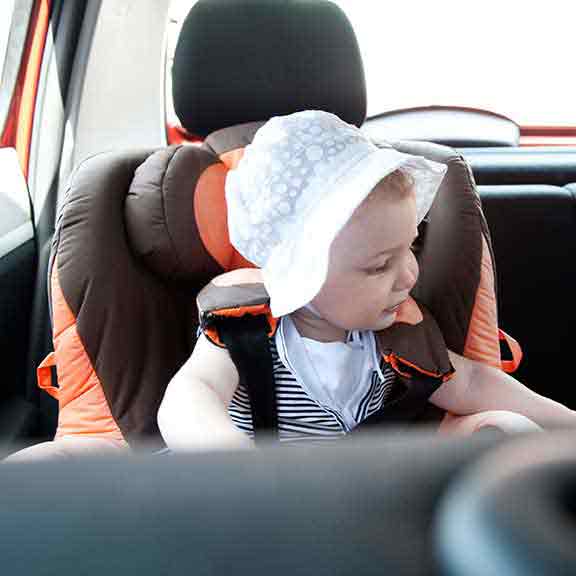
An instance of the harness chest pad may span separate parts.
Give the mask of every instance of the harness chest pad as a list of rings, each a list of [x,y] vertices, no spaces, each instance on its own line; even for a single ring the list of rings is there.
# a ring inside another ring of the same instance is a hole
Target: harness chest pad
[[[229,318],[241,318],[245,316],[262,316],[266,319],[268,336],[272,336],[276,329],[278,320],[271,315],[269,304],[269,298],[261,278],[260,269],[253,268],[249,269],[239,269],[221,275],[215,278],[198,293],[197,301],[201,330],[211,342],[224,348],[217,329],[217,322]]]
[[[433,317],[426,308],[420,305],[421,319],[418,323],[410,323],[398,321],[388,328],[384,330],[376,332],[376,338],[381,352],[384,358],[400,376],[410,381],[414,376],[424,375],[437,380],[439,385],[452,377],[454,370],[450,362],[445,342],[441,332]]]

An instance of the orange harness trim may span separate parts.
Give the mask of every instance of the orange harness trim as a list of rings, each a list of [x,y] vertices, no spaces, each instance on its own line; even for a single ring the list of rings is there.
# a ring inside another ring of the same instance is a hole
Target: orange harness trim
[[[272,337],[276,331],[279,320],[271,315],[270,308],[268,303],[264,303],[258,305],[243,307],[238,307],[223,309],[208,313],[206,317],[208,320],[212,317],[240,318],[248,314],[256,316],[261,315],[266,316],[269,326],[268,337]],[[207,325],[202,327],[204,333],[212,343],[220,347],[225,348],[219,337],[218,333],[215,327]]]
[[[430,377],[438,379],[442,379],[442,382],[445,382],[452,378],[455,372],[453,368],[451,372],[445,374],[432,372],[424,369],[401,357],[394,353],[386,354],[382,353],[383,357],[387,363],[391,365],[395,372],[406,378],[411,379],[413,375],[401,368],[401,365],[408,367],[415,371]]]

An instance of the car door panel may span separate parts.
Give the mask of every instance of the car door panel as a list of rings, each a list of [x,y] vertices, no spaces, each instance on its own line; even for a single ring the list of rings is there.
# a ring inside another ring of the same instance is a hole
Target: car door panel
[[[15,431],[8,430],[16,415],[33,411],[32,406],[26,408],[25,403],[26,358],[30,333],[30,315],[37,262],[37,254],[32,215],[27,187],[15,149],[3,147],[0,151],[0,173],[2,177],[0,181],[0,359],[3,377],[0,389],[0,438],[5,438]],[[17,418],[21,426],[23,418]],[[15,410],[15,402],[19,406]]]

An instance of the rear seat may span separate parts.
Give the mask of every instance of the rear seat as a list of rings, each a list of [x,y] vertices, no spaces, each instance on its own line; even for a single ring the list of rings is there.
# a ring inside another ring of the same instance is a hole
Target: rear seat
[[[561,187],[542,184],[517,184],[513,185],[480,185],[479,190],[492,237],[498,276],[497,280],[499,300],[500,326],[521,342],[525,356],[516,376],[531,388],[576,409],[576,390],[572,385],[571,365],[574,336],[572,332],[576,315],[576,269],[573,262],[576,242],[576,183]],[[526,178],[527,170],[533,174],[534,167],[526,166],[514,173],[510,166],[501,165],[502,173],[485,157],[481,167],[474,160],[476,179],[481,183],[487,180],[492,182]],[[550,155],[548,170],[537,179],[546,178],[550,181],[558,181],[569,174],[560,167],[561,158]]]
[[[500,148],[476,148],[460,149],[472,167],[478,184],[494,185],[535,184],[543,184],[561,186],[576,182],[576,148],[560,147],[539,148],[525,147],[504,147]]]

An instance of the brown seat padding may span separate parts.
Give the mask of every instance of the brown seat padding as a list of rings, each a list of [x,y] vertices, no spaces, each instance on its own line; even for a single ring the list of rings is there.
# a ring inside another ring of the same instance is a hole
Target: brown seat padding
[[[134,213],[133,205],[144,196],[132,197],[130,187],[138,168],[148,170],[153,182],[159,158],[169,170],[176,150],[148,151],[99,155],[82,164],[72,179],[66,202],[62,208],[53,247],[52,282],[53,318],[60,404],[58,437],[64,435],[102,434],[97,423],[102,420],[102,411],[106,406],[127,442],[158,436],[156,415],[163,391],[170,378],[191,352],[195,339],[197,316],[194,303],[197,290],[215,274],[222,272],[222,268],[200,246],[195,256],[199,272],[192,283],[179,279],[176,274],[162,276],[148,266],[145,256],[154,256],[154,250],[140,256],[129,239],[130,221],[124,215]],[[99,405],[96,412],[90,412],[86,396],[101,385],[107,406]],[[74,320],[73,328],[62,317],[62,308],[54,299],[54,287],[61,291],[63,300]],[[183,220],[193,225],[193,182],[190,182],[189,217]],[[71,343],[67,335],[76,330],[78,338]],[[149,229],[150,238],[155,230]]]

